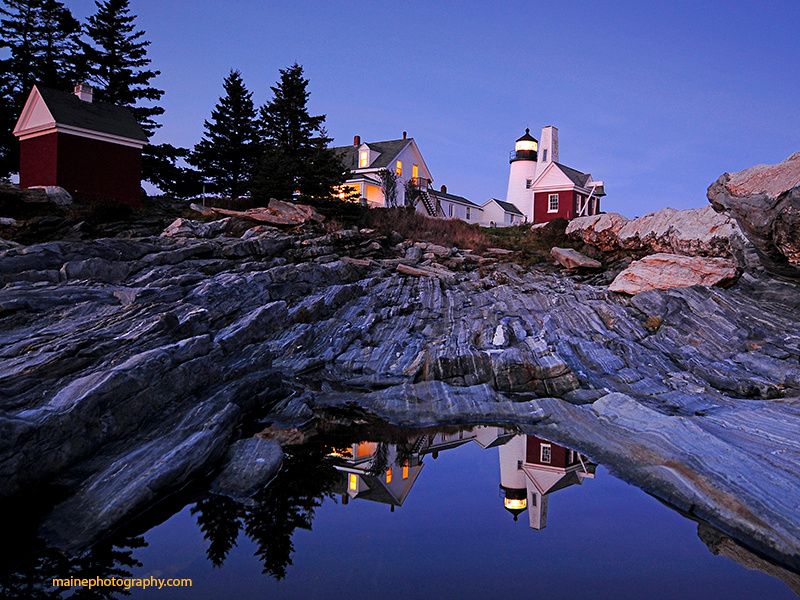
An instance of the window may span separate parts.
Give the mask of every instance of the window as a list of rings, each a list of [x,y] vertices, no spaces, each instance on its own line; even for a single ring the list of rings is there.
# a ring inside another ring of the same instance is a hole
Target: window
[[[547,148],[543,149],[543,162],[547,162]]]
[[[530,189],[532,188],[533,180],[534,179],[526,179],[526,182],[525,189]]]
[[[418,179],[419,177],[419,170],[418,165],[413,165],[412,168],[412,177],[415,181],[415,183]]]
[[[402,477],[403,479],[407,479],[409,474],[409,468],[408,461],[403,462],[402,473]]]
[[[453,204],[449,204],[448,207],[448,215],[451,219],[453,216],[454,212],[454,208]]]
[[[353,474],[349,474],[349,489],[353,491],[357,491],[357,475]]]
[[[386,472],[386,483],[391,483],[392,481],[392,470],[390,467]]]
[[[466,210],[466,219],[468,222],[471,218],[471,211],[470,207],[467,207]]]
[[[396,174],[399,176],[403,175],[402,174],[402,163],[399,159],[396,163]]]
[[[550,213],[554,212],[558,212],[559,208],[559,194],[549,194],[548,203],[548,212]]]
[[[551,444],[541,444],[540,449],[540,459],[542,463],[551,463]]]
[[[368,166],[368,152],[366,151],[361,151],[359,154],[359,168],[363,168]]]

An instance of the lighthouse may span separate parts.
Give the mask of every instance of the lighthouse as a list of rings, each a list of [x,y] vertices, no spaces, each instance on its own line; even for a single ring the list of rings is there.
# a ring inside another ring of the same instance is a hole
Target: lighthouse
[[[547,165],[558,160],[558,129],[553,126],[542,127],[541,136],[541,143],[530,134],[530,130],[526,129],[525,134],[516,140],[514,149],[511,153],[509,159],[511,165],[510,170],[507,201],[516,206],[525,215],[527,222],[534,223],[534,183],[544,170]]]

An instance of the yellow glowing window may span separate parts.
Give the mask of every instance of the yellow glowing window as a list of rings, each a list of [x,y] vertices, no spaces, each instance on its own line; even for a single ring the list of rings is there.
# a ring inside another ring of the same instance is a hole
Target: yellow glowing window
[[[413,165],[412,168],[412,178],[416,180],[419,176],[419,170],[418,165]]]
[[[349,489],[355,491],[357,490],[357,475],[353,474],[349,474]]]
[[[396,163],[396,174],[399,176],[403,175],[402,174],[402,162],[398,160]]]
[[[376,451],[377,444],[373,442],[361,442],[357,445],[356,452],[356,457],[358,458],[371,455]]]
[[[409,470],[408,462],[406,461],[403,465],[402,473],[402,477],[403,479],[407,479],[408,478]]]
[[[368,152],[366,151],[361,151],[359,154],[359,168],[363,168],[368,166]]]
[[[391,468],[386,471],[386,483],[391,483],[392,479],[392,470]]]

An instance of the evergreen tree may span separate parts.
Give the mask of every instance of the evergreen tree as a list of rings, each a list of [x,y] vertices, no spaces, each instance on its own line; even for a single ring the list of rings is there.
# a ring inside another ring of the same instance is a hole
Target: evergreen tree
[[[197,195],[202,192],[202,184],[199,171],[178,164],[189,157],[190,151],[184,148],[175,147],[167,143],[155,145],[148,145],[142,156],[142,179],[151,183],[165,193],[178,198],[184,198]]]
[[[303,68],[296,63],[287,69],[280,71],[281,79],[272,89],[274,97],[260,109],[260,130],[264,152],[254,175],[252,187],[253,196],[262,201],[270,198],[289,199],[297,192],[304,196],[321,197],[330,197],[334,187],[344,182],[347,177],[347,171],[339,158],[328,146],[331,139],[327,137],[324,127],[325,115],[311,116],[306,108],[309,94],[307,90],[308,80],[303,77]]]
[[[150,42],[142,39],[146,31],[136,31],[134,22],[135,16],[130,14],[128,0],[107,0],[102,3],[96,1],[97,13],[87,19],[86,32],[92,43],[81,43],[91,83],[97,87],[98,100],[130,107],[140,125],[150,136],[160,125],[152,119],[163,113],[164,109],[158,106],[139,106],[140,101],[157,102],[164,92],[151,86],[149,81],[161,73],[147,68],[151,61],[145,54]]]
[[[225,96],[221,97],[211,115],[211,120],[204,121],[205,133],[203,138],[195,147],[189,162],[199,168],[203,175],[210,180],[214,190],[235,197],[242,195],[247,191],[249,178],[259,152],[258,133],[256,121],[256,112],[252,99],[252,94],[247,91],[239,71],[233,69],[223,83]]]
[[[11,132],[34,83],[57,89],[71,89],[79,77],[79,45],[80,24],[63,4],[55,0],[5,0],[4,6],[0,6],[2,33],[0,40],[0,50],[5,50],[6,58],[0,59],[0,71],[3,75],[0,87],[0,175],[16,172],[19,166],[19,145]]]

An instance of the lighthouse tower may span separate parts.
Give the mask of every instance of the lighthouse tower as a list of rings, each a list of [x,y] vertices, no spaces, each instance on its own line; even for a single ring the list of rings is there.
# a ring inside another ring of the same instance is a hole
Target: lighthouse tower
[[[514,150],[510,155],[510,169],[509,182],[506,201],[515,205],[520,211],[524,213],[529,223],[534,223],[534,193],[533,184],[536,179],[550,163],[558,161],[558,129],[553,126],[545,126],[541,132],[541,145],[530,133],[527,128],[525,134],[516,141]]]

